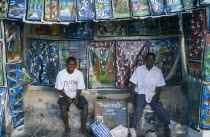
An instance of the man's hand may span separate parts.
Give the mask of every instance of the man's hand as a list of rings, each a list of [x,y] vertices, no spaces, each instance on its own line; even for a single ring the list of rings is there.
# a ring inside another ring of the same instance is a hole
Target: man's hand
[[[76,99],[75,97],[74,102],[75,105],[79,103],[79,99],[77,97]]]
[[[72,103],[72,99],[69,97],[65,100],[69,103]]]

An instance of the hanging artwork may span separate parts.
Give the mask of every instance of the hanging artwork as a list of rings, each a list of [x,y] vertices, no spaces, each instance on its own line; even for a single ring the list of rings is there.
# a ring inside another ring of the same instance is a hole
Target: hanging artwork
[[[181,65],[180,55],[179,52],[180,42],[179,38],[170,38],[166,39],[154,40],[149,40],[148,43],[148,51],[151,52],[155,53],[156,57],[155,62],[155,66],[161,69],[165,80],[167,85],[181,84],[182,80]]]
[[[201,103],[200,119],[200,127],[203,129],[210,129],[210,123],[209,125],[210,115],[210,95],[209,90],[210,92],[210,87],[209,82],[207,86],[206,84],[204,85],[203,86],[202,95],[201,99],[202,97],[201,101],[202,105]]]
[[[204,61],[203,64],[203,79],[206,81],[210,82],[210,67],[209,62],[210,64],[209,60],[210,62],[210,55],[209,57],[210,53],[210,34],[207,34],[207,39],[206,40],[207,42],[206,43],[205,50],[203,58],[204,58],[203,61]]]
[[[106,22],[98,22],[97,25],[97,36],[119,36],[117,37],[122,36],[126,36],[126,34],[127,26],[126,21],[108,21]]]
[[[129,80],[130,78],[137,66],[143,65],[144,58],[147,52],[146,47],[146,41],[120,41],[116,42],[116,77],[115,75],[116,81],[116,88],[124,88],[129,86]]]
[[[165,10],[164,0],[148,0],[149,2],[150,10],[152,15],[161,15],[166,13]]]
[[[202,5],[210,5],[210,1],[208,0],[199,0],[199,4]]]
[[[58,43],[57,41],[45,40],[29,39],[28,48],[28,68],[31,73],[32,73],[36,80],[37,81],[32,84],[39,85],[54,86],[55,80],[56,80],[56,76],[58,72]]]
[[[23,95],[24,93],[22,83],[22,75],[21,64],[10,64],[12,65],[7,65],[6,68],[7,79],[9,94],[9,101],[10,107],[12,114],[12,120],[13,128],[15,128],[23,124],[24,124],[24,110]]]
[[[68,21],[76,21],[76,0],[59,0],[60,12],[60,21],[65,21],[63,22]]]
[[[41,21],[43,6],[43,0],[27,0],[27,4],[26,8],[27,6],[26,13],[26,19],[28,20],[37,21]]]
[[[159,33],[159,23],[158,18],[146,18],[148,19],[134,20],[129,20],[128,23],[128,36],[144,36],[145,34],[145,36],[149,35],[147,36],[158,35]]]
[[[23,78],[22,82],[22,86],[24,87],[30,84],[35,81],[35,79],[31,73],[30,72],[25,65],[22,64],[21,66],[22,74],[22,80]]]
[[[62,25],[62,36],[63,38],[74,39],[93,39],[94,30],[93,29],[94,24],[91,20],[91,22],[87,22],[75,23],[71,23],[68,25]]]
[[[22,49],[21,32],[21,22],[15,21],[6,21],[5,24],[5,29],[6,45],[6,51],[7,63],[16,63],[21,61],[22,59]]]
[[[65,68],[66,68],[66,60],[70,55],[69,56],[70,52],[69,54],[70,45],[70,41],[59,41],[59,69],[61,70]]]
[[[88,43],[89,53],[89,78],[88,76],[89,82],[89,88],[100,88],[115,87],[115,77],[114,79],[115,73],[115,50],[115,42],[111,41],[108,41],[104,42],[90,42]]]
[[[95,16],[96,20],[106,20],[110,19],[110,15],[111,11],[110,12],[111,8],[111,5],[110,0],[95,0],[95,14],[96,12]]]
[[[139,17],[143,16],[147,16],[150,15],[149,3],[148,0],[131,0],[131,4],[132,16],[134,17],[136,17],[141,16]]]
[[[189,10],[195,8],[197,4],[196,5],[197,1],[198,0],[183,0],[183,2],[185,10]]]
[[[45,2],[44,15],[44,20],[49,21],[59,21],[59,1],[57,0],[45,0],[44,4]]]
[[[130,15],[130,11],[129,0],[112,0],[112,8],[113,18],[115,19],[124,18],[128,18],[132,15]]]
[[[77,20],[81,21],[84,20],[93,20],[94,16],[94,7],[93,0],[77,0]]]
[[[32,30],[31,34],[36,35],[46,35],[59,36],[60,32],[60,25],[54,24],[50,25],[42,24],[33,24],[32,26]]]
[[[5,107],[4,109],[6,94],[6,89],[4,88],[0,88],[0,136],[3,136],[2,133],[1,133],[4,127],[3,121],[4,123],[5,117],[4,119],[5,115],[4,113]]]
[[[207,29],[206,20],[206,10],[204,9],[200,9],[198,10],[193,10],[192,14],[191,29],[190,41],[189,52],[189,59],[194,60],[202,60],[203,55],[204,47],[206,43],[206,31],[207,33],[206,27]]]
[[[184,7],[183,0],[175,0],[177,1],[173,0],[166,0],[166,4],[167,10],[168,13],[179,12],[184,11]]]
[[[4,78],[3,65],[3,43],[4,42],[0,41],[0,86],[3,86],[4,84]]]
[[[0,18],[6,18],[7,16],[8,2],[8,0],[0,0]]]
[[[25,10],[25,0],[9,0],[8,13],[8,17],[10,18],[23,19]]]
[[[191,26],[192,14],[190,13],[183,13],[181,14],[182,18],[182,27],[184,35],[184,37],[188,37],[189,39],[191,32]]]

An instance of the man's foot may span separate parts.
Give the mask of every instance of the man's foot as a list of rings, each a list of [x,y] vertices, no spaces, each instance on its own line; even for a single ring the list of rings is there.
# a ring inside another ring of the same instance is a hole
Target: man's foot
[[[134,128],[130,128],[130,133],[131,137],[137,137],[137,136],[136,132]]]
[[[63,135],[63,137],[70,137],[70,132],[66,132],[66,130]]]
[[[80,131],[80,133],[84,134],[85,136],[89,136],[90,135],[89,131],[85,128],[81,128]]]

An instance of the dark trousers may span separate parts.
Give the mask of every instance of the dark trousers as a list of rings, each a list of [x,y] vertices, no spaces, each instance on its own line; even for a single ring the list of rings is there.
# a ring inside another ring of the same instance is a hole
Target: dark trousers
[[[142,116],[143,110],[144,109],[146,104],[147,104],[146,102],[145,95],[143,94],[139,94],[135,92],[134,95],[134,102],[133,100],[134,106],[133,120],[132,123],[131,128],[135,128],[135,130],[138,126]],[[158,104],[155,98],[155,95],[152,99],[151,103],[149,103],[151,107],[155,112],[158,117],[164,124],[164,126],[167,126],[169,124],[170,120],[168,115],[166,111],[162,106]]]

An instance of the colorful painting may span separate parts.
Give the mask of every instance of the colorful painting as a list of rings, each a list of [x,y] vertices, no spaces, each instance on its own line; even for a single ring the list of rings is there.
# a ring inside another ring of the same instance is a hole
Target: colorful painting
[[[46,35],[59,36],[60,32],[60,25],[54,24],[50,25],[42,24],[33,24],[32,27],[32,32],[30,32],[34,35]]]
[[[138,16],[136,17],[141,16],[146,16],[150,15],[149,3],[148,0],[131,0],[131,4],[132,16],[135,16],[133,17]]]
[[[128,36],[145,36],[143,35],[147,36],[158,35],[159,33],[159,19],[157,18],[146,18],[148,19],[134,20],[129,20],[128,23]]]
[[[206,20],[206,10],[204,9],[201,9],[197,10],[193,10],[192,14],[191,29],[190,41],[189,54],[189,59],[194,60],[202,60],[204,48],[206,44],[206,31],[207,33],[206,27],[207,29]]]
[[[54,86],[56,78],[56,76],[58,72],[58,42],[56,41],[49,40],[45,40],[29,39],[28,48],[28,68],[31,73],[35,78],[36,80],[37,81],[32,84],[39,85],[50,86]]]
[[[207,34],[207,39],[206,40],[207,42],[206,43],[205,50],[203,58],[204,58],[203,61],[204,59],[203,66],[203,79],[206,81],[210,82],[210,64],[209,66],[210,60],[210,55],[209,57],[210,53],[210,34]]]
[[[95,16],[96,20],[105,20],[110,19],[111,8],[111,4],[110,0],[95,0],[95,12],[96,12]]]
[[[28,20],[41,21],[43,6],[43,0],[27,0],[27,4],[26,15],[26,19]]]
[[[199,4],[202,5],[210,5],[210,1],[208,0],[199,0]]]
[[[4,84],[4,78],[3,65],[3,43],[4,42],[0,41],[0,86],[3,86]]]
[[[183,0],[183,2],[185,10],[189,10],[195,8],[197,4],[197,0]]]
[[[23,19],[25,10],[25,0],[9,0],[8,15],[9,18]]]
[[[22,49],[21,32],[22,26],[21,22],[15,21],[5,21],[5,28],[6,44],[6,51],[7,63],[14,63],[21,62],[22,60]]]
[[[87,22],[75,23],[71,23],[68,25],[62,25],[62,36],[63,38],[74,39],[89,39],[89,40],[93,39],[94,29],[93,30],[94,24],[91,20],[91,22]]]
[[[192,14],[190,13],[183,13],[181,14],[182,18],[182,27],[184,35],[184,37],[185,37],[189,38],[191,33],[191,26]]]
[[[93,0],[77,0],[77,20],[81,20],[79,21],[86,20],[93,20],[94,16],[94,7]]]
[[[12,65],[7,65],[6,68],[7,79],[9,94],[9,101],[10,107],[12,114],[12,120],[13,128],[15,128],[23,124],[24,124],[24,108],[23,97],[24,93],[22,83],[22,74],[21,65],[23,64],[10,64]]]
[[[150,10],[152,15],[161,15],[166,13],[165,10],[164,0],[148,0],[149,2]]]
[[[21,66],[22,74],[22,80],[23,78],[22,82],[22,86],[24,87],[34,82],[35,80],[35,78],[33,76],[27,68],[26,66],[22,64]]]
[[[167,85],[181,84],[182,82],[182,76],[181,61],[179,52],[180,42],[179,38],[178,37],[176,38],[171,38],[156,40],[149,40],[148,43],[148,51],[156,54],[155,65],[157,67],[161,69],[165,80]]]
[[[179,12],[186,10],[184,8],[183,0],[166,0],[166,4],[167,10],[168,13]]]
[[[57,0],[45,0],[44,16],[44,20],[49,21],[58,21],[60,20],[59,15],[59,1]]]
[[[181,25],[179,24],[180,20],[179,22],[180,17],[177,15],[173,16],[161,17],[159,18],[160,24],[160,33],[161,35],[172,34],[180,34],[182,33],[181,29]]]
[[[76,0],[59,0],[60,12],[60,21],[65,21],[63,22],[68,21],[76,21]]]
[[[116,81],[116,88],[124,88],[129,86],[129,80],[130,78],[137,66],[143,65],[144,59],[146,55],[147,51],[146,41],[120,41],[116,42],[116,77],[115,75]]]
[[[132,15],[130,15],[130,11],[129,0],[112,0],[112,10],[113,18],[117,19],[122,18],[128,18]]]
[[[114,89],[115,85],[115,42],[113,41],[108,41],[104,42],[90,42],[88,43],[89,55],[89,73],[88,77],[89,81],[89,88],[105,88],[109,87],[109,88],[113,87]]]
[[[8,2],[8,0],[0,0],[0,18],[6,18],[7,16]]]
[[[0,88],[0,132],[0,136],[3,137],[2,133],[1,132],[4,130],[5,126],[4,128],[4,123],[5,117],[3,116],[5,116],[4,112],[5,108],[4,107],[5,103],[6,93],[7,92],[5,88]]]
[[[119,36],[117,37],[122,36],[126,36],[127,25],[126,21],[109,21],[105,22],[98,22],[97,25],[97,36]]]

